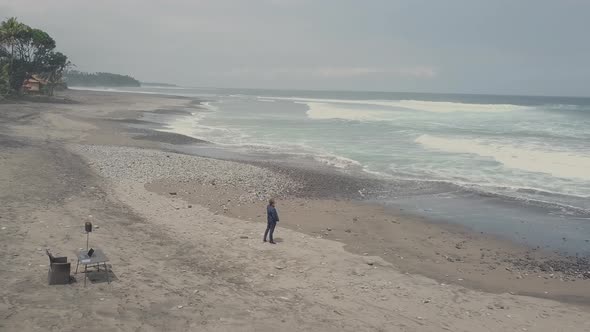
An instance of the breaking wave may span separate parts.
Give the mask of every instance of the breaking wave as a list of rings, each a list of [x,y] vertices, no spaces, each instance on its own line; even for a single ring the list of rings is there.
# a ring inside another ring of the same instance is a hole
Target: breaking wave
[[[415,142],[427,148],[450,153],[463,153],[474,154],[479,156],[492,158],[506,167],[518,169],[530,172],[545,173],[556,177],[574,179],[590,180],[590,157],[575,152],[571,152],[550,150],[543,150],[536,146],[516,146],[507,144],[489,143],[475,139],[468,139],[448,138],[433,136],[425,134],[415,139]]]

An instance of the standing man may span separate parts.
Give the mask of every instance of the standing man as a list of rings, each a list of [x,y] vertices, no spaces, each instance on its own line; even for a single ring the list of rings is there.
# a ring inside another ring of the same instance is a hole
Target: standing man
[[[275,244],[274,240],[273,239],[273,233],[277,223],[278,223],[279,219],[278,214],[275,207],[275,203],[274,199],[270,199],[267,208],[267,227],[265,232],[263,241],[266,242],[267,236],[268,235],[269,235],[269,239],[271,244]]]

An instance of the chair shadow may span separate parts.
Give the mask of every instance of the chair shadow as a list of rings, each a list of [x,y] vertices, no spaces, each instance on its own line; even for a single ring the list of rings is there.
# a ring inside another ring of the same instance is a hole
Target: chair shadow
[[[100,266],[100,272],[95,266],[91,268],[90,265],[87,274],[88,279],[92,284],[112,282],[120,280],[113,271],[112,266],[108,265],[108,280],[107,277],[107,273],[105,273],[104,266]],[[84,271],[81,272],[79,272],[81,278],[78,282],[84,282]]]

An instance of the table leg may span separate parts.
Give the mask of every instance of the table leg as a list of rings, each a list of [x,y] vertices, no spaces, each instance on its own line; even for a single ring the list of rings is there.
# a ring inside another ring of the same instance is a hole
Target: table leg
[[[87,264],[84,264],[84,287],[86,287],[87,270]]]
[[[74,273],[77,274],[78,272],[79,262],[81,261],[77,260],[76,272]]]
[[[108,269],[106,262],[104,262],[105,269],[106,273],[107,279],[108,284],[110,284],[109,270]]]
[[[97,271],[100,272],[100,263],[97,263]]]

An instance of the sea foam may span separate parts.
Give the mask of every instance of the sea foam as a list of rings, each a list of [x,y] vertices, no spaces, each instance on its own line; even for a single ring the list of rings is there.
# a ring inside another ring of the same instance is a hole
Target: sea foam
[[[307,102],[309,109],[307,113],[308,118],[320,120],[323,119],[337,119],[357,121],[390,121],[396,118],[395,112],[390,110],[381,110],[362,107],[353,108],[340,106],[336,104],[329,103]]]
[[[532,172],[545,173],[556,177],[574,179],[590,180],[590,157],[586,154],[570,151],[564,151],[544,150],[537,146],[516,146],[508,144],[490,143],[475,139],[468,139],[448,138],[433,136],[425,134],[415,139],[415,142],[427,148],[450,153],[467,153],[492,158],[506,167]]]
[[[314,106],[331,104],[335,110],[340,105],[346,105],[371,106],[371,108],[380,107],[385,109],[383,110],[400,109],[428,112],[441,113],[470,112],[477,113],[490,113],[520,111],[532,109],[532,107],[509,104],[482,104],[449,102],[429,101],[411,100],[357,100],[335,99],[295,98],[297,97],[259,97],[258,99],[262,101],[277,100],[284,100],[302,104],[307,104],[311,110]],[[352,113],[343,112],[344,114],[339,116],[333,112],[334,118],[349,119],[346,117]],[[358,111],[363,111],[363,107],[359,107]],[[317,117],[318,111],[314,111]],[[326,115],[320,118],[328,118]]]

